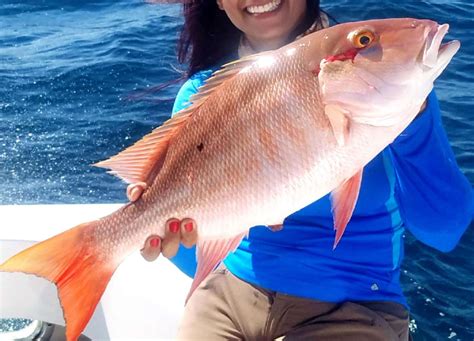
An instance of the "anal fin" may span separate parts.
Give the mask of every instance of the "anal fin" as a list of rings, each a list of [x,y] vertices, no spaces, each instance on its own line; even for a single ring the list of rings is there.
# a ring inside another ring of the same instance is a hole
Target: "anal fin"
[[[186,303],[194,291],[210,272],[212,272],[217,266],[228,254],[236,249],[245,235],[244,233],[228,239],[208,240],[199,241],[197,245],[197,268],[196,273],[186,300]]]

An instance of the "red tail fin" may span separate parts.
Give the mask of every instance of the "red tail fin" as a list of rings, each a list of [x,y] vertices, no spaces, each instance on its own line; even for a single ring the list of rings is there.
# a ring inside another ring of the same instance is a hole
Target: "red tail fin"
[[[29,248],[8,259],[4,264],[0,265],[0,271],[29,273],[43,277],[55,283],[57,287],[66,325],[66,338],[70,341],[78,338],[90,319],[117,265],[99,257],[95,244],[85,237],[90,229],[94,228],[97,222],[91,222],[76,227]]]

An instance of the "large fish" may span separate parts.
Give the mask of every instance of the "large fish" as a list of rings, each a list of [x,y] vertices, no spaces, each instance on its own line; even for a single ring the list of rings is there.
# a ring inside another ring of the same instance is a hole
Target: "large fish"
[[[335,245],[339,242],[357,201],[363,167],[400,134],[415,117],[433,85],[434,80],[444,69],[460,46],[458,41],[440,45],[449,26],[426,20],[404,19],[391,19],[341,24],[309,35],[280,49],[247,57],[227,65],[213,75],[192,99],[192,105],[175,116],[131,147],[97,165],[111,169],[112,173],[131,183],[143,181],[149,185],[140,199],[99,220],[80,225],[17,254],[0,266],[1,271],[32,273],[56,283],[64,315],[68,340],[75,340],[87,324],[114,271],[125,257],[141,248],[150,234],[164,235],[165,222],[170,218],[194,217],[198,227],[197,257],[198,268],[190,293],[228,253],[236,248],[251,225],[279,225],[285,217],[331,192],[335,230]]]

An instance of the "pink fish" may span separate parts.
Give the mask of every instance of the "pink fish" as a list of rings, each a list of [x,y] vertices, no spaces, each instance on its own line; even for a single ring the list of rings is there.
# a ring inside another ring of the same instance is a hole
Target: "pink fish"
[[[149,186],[140,199],[99,220],[80,225],[17,254],[0,266],[1,271],[32,273],[56,283],[64,314],[67,340],[76,340],[88,322],[112,275],[124,258],[142,247],[147,237],[153,234],[164,236],[165,222],[172,217],[180,218],[193,217],[198,225],[197,259],[198,268],[190,293],[227,254],[236,248],[251,226],[281,224],[284,218],[331,192],[335,230],[335,247],[341,239],[358,197],[363,167],[397,137],[415,117],[438,75],[443,71],[460,46],[458,41],[440,45],[449,26],[426,20],[404,19],[390,19],[342,24],[309,35],[280,49],[247,57],[227,65],[213,75],[192,99],[192,105],[132,146],[110,159],[97,164],[128,182],[145,181]]]

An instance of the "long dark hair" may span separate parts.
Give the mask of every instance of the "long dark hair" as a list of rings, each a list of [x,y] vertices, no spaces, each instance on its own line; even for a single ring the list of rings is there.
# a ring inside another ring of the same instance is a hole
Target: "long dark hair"
[[[183,7],[185,22],[181,32],[177,47],[178,59],[180,63],[188,63],[188,67],[186,75],[188,77],[201,70],[207,69],[215,65],[220,62],[225,58],[236,53],[240,40],[241,33],[232,23],[228,18],[225,12],[219,9],[215,0],[193,0],[184,2]],[[320,4],[320,0],[307,0],[307,6],[306,17],[295,30],[290,38],[291,41],[304,32],[316,21],[322,27]]]

